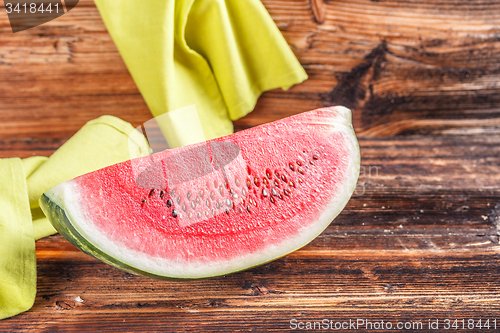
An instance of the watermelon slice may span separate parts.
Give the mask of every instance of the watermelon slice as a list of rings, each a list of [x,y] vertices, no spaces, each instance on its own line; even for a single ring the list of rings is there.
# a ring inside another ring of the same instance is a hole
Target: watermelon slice
[[[40,200],[41,207],[56,229],[69,241],[83,251],[111,265],[129,272],[156,277],[181,278],[200,278],[227,274],[265,263],[299,249],[318,236],[343,209],[354,191],[359,173],[360,158],[358,145],[351,123],[351,112],[343,107],[330,107],[307,112],[210,141],[166,151],[116,164],[82,176],[61,184],[44,194]]]

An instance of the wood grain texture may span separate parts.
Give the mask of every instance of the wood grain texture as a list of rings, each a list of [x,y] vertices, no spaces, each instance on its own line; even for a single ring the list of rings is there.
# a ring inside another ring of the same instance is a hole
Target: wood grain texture
[[[344,211],[323,234],[303,249],[266,265],[228,276],[192,281],[157,281],[124,273],[83,254],[58,235],[37,241],[38,275],[38,293],[35,305],[31,311],[0,322],[0,328],[26,332],[79,331],[126,332],[130,331],[159,332],[196,331],[211,332],[234,331],[281,331],[289,328],[291,319],[310,321],[326,319],[337,321],[353,319],[425,322],[429,319],[464,318],[497,318],[500,314],[499,298],[500,250],[499,246],[500,200],[499,178],[500,136],[486,140],[481,136],[424,137],[408,136],[397,140],[393,138],[361,139],[362,169],[356,192]]]
[[[265,0],[264,4],[309,74],[309,80],[285,92],[278,90],[264,94],[252,114],[235,123],[238,130],[325,105],[343,104],[355,110],[355,127],[360,135],[379,136],[405,134],[440,134],[444,131],[498,132],[499,70],[500,1],[443,1],[349,1]],[[75,132],[87,121],[105,113],[119,116],[137,125],[151,118],[148,110],[102,22],[92,0],[81,0],[76,10],[42,26],[13,34],[3,8],[0,14],[0,136],[9,138],[39,137],[43,138],[68,137]],[[313,12],[325,19],[321,25],[315,21]]]
[[[500,1],[356,0],[349,1],[285,0],[264,0],[263,2],[308,73],[309,80],[286,91],[276,90],[263,94],[252,114],[235,122],[237,131],[325,105],[343,104],[353,109],[354,125],[360,140],[362,167],[356,192],[341,215],[315,240],[301,250],[266,265],[232,275],[196,281],[159,281],[130,275],[106,265],[77,250],[59,235],[37,241],[38,293],[34,307],[24,314],[0,321],[0,332],[187,332],[289,331],[291,319],[306,321],[362,319],[424,323],[421,332],[437,332],[427,327],[428,319],[497,319],[500,327],[500,89]],[[136,126],[150,119],[149,111],[122,61],[91,0],[81,0],[74,10],[46,25],[12,34],[4,9],[0,6],[0,157],[50,155],[86,122],[103,114],[117,115]]]

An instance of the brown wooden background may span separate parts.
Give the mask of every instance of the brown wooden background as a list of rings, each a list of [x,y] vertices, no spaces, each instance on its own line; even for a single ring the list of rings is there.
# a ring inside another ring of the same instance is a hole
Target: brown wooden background
[[[38,273],[38,296],[31,311],[0,322],[0,331],[31,332],[80,331],[86,332],[273,331],[288,330],[292,318],[302,321],[365,319],[373,321],[422,321],[426,332],[428,320],[440,320],[440,332],[444,319],[497,319],[500,330],[500,91],[500,0],[429,0],[350,0],[346,1],[266,0],[262,1],[311,77],[308,81],[285,92],[278,90],[263,94],[254,113],[234,123],[239,130],[325,105],[343,104],[353,109],[355,128],[359,136],[363,168],[357,191],[344,211],[323,234],[305,248],[272,263],[237,274],[197,281],[158,281],[130,275],[110,267],[78,251],[59,235],[37,241]],[[103,114],[117,115],[137,126],[151,117],[92,1],[83,0],[68,14],[42,26],[13,35],[4,8],[0,6],[0,157],[49,155],[86,122]]]

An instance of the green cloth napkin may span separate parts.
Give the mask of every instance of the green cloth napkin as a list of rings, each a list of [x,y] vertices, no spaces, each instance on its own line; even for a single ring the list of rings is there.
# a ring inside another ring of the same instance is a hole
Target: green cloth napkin
[[[36,292],[36,268],[35,243],[29,205],[25,174],[22,161],[18,157],[9,159],[0,159],[0,264],[0,318],[9,317],[29,309],[33,305]]]
[[[103,116],[95,120],[89,122],[50,157],[32,157],[24,159],[14,158],[0,159],[0,320],[30,309],[34,302],[36,293],[36,271],[35,240],[56,233],[56,232],[37,204],[41,194],[63,182],[92,171],[136,157],[149,155],[149,147],[145,138],[128,123],[118,118],[110,116]]]
[[[176,133],[170,143],[177,145],[230,134],[233,130],[232,122],[254,109],[258,96],[264,91],[280,87],[285,89],[306,79],[306,74],[262,4],[259,0],[158,0],[138,1],[95,0],[105,23],[143,96],[166,136]],[[129,124],[115,117],[105,116],[88,123],[49,158],[41,157],[0,159],[0,320],[30,309],[33,304],[36,292],[36,271],[35,240],[56,232],[40,210],[38,200],[42,193],[63,182],[83,174],[132,158],[149,154],[150,150],[144,137]],[[184,107],[184,115],[158,116]],[[196,109],[199,119],[193,120]],[[204,135],[198,131],[200,122]]]
[[[210,139],[232,133],[232,121],[244,116],[254,109],[257,99],[263,91],[280,87],[286,89],[305,80],[307,76],[260,0],[149,0],[145,1],[129,0],[94,0],[105,24],[150,110],[155,117],[175,109],[194,104],[197,108],[206,139]]]

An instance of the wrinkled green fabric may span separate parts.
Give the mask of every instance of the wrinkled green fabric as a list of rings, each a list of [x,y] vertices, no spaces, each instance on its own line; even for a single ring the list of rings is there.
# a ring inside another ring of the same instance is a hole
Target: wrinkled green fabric
[[[9,317],[30,309],[34,302],[36,291],[36,271],[35,242],[28,198],[25,173],[22,161],[18,157],[8,159],[0,159],[0,290],[0,318]]]
[[[131,74],[154,116],[192,105],[196,107],[204,135],[197,133],[202,138],[209,139],[233,133],[232,122],[252,111],[260,94],[264,91],[280,87],[285,89],[308,78],[260,0],[150,0],[146,1],[128,0],[96,0],[99,11]],[[36,292],[36,273],[35,240],[56,232],[40,210],[38,200],[42,193],[63,182],[85,173],[135,157],[148,155],[149,148],[144,138],[138,132],[131,138],[127,135],[134,130],[131,125],[115,117],[104,116],[87,124],[49,158],[43,157],[0,159],[0,319],[12,316],[27,310],[33,305]],[[179,130],[186,137],[178,142],[198,141],[190,130]],[[182,123],[182,128],[195,128],[188,123]],[[167,126],[159,125],[164,130],[174,125],[175,121]]]
[[[232,121],[244,116],[254,109],[257,99],[263,91],[280,87],[286,89],[305,80],[307,76],[260,0],[150,0],[146,1],[126,0],[95,0],[104,22],[142,95],[154,117],[194,103],[198,111],[205,137],[209,139],[233,133]]]
[[[0,159],[0,319],[15,315],[32,308],[36,293],[36,273],[35,240],[56,233],[54,229],[39,207],[38,200],[43,193],[63,182],[92,171],[136,157],[149,155],[149,148],[147,142],[130,124],[118,118],[110,116],[103,116],[88,123],[53,154],[50,158],[37,156],[24,159],[14,158]]]

